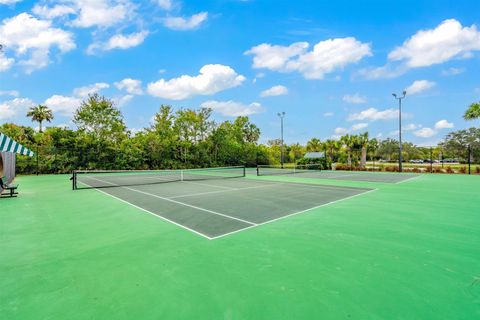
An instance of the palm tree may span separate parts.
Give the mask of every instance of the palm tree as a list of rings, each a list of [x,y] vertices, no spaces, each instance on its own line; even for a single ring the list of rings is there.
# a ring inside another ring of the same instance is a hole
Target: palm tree
[[[372,171],[376,170],[375,169],[375,160],[376,152],[379,147],[379,142],[376,138],[372,138],[374,139],[369,140],[368,147],[367,145],[367,150],[372,152],[371,155],[371,160],[373,160],[373,164]]]
[[[307,147],[306,145],[307,151],[312,152],[319,152],[321,149],[321,143],[320,139],[316,138],[312,138],[311,140],[307,142]]]
[[[473,103],[468,107],[463,116],[465,120],[471,120],[480,119],[480,102],[475,102],[477,103]]]
[[[347,163],[351,170],[352,167],[352,151],[354,150],[355,146],[357,143],[357,137],[354,135],[345,134],[347,135],[342,136],[340,140],[344,147],[345,147],[347,154]]]
[[[360,166],[361,168],[365,168],[367,155],[367,149],[369,141],[369,136],[368,132],[366,132],[362,134],[358,134],[357,141],[361,147],[361,157]]]
[[[31,117],[32,121],[33,121],[39,122],[39,132],[42,132],[42,122],[45,121],[51,122],[53,118],[53,114],[52,112],[47,106],[43,105],[37,105],[37,106],[30,108],[30,109],[27,114],[27,117]]]
[[[330,162],[333,162],[333,158],[334,152],[338,151],[339,147],[339,142],[335,140],[329,139],[327,139],[324,144],[325,147],[328,151]]]

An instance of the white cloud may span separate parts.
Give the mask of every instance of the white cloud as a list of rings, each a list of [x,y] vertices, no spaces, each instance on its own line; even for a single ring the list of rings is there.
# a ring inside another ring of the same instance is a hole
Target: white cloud
[[[107,51],[115,49],[126,49],[137,46],[143,43],[148,33],[147,31],[141,31],[141,32],[129,34],[130,35],[117,34],[113,36],[105,43],[101,43],[97,42],[90,45],[87,49],[87,54],[94,54],[98,50]]]
[[[349,64],[355,63],[359,61],[364,57],[372,55],[369,44],[362,43],[352,37],[343,38],[330,39],[316,43],[311,51],[307,51],[309,44],[306,42],[300,42],[294,43],[289,46],[272,45],[264,43],[256,46],[245,52],[248,55],[253,55],[253,68],[264,68],[275,71],[284,72],[289,72],[298,71],[307,79],[323,79],[325,75],[339,69],[342,69]]]
[[[334,113],[332,112],[326,112],[322,115],[325,117],[330,117],[334,115]]]
[[[200,74],[196,76],[183,75],[169,80],[161,79],[155,82],[148,84],[148,93],[153,96],[174,100],[180,100],[188,98],[195,95],[212,95],[218,92],[241,85],[245,78],[245,77],[236,73],[235,70],[228,66],[216,64],[204,65],[200,70]]]
[[[388,109],[380,111],[375,108],[369,108],[367,109],[362,111],[358,113],[354,113],[349,115],[347,119],[348,121],[365,120],[373,121],[380,120],[384,120],[393,119],[398,117],[398,110],[392,109]]]
[[[264,43],[256,46],[245,52],[245,54],[249,55],[253,55],[253,68],[264,68],[275,71],[285,71],[287,62],[291,59],[299,56],[304,53],[309,46],[308,42],[296,42],[287,47],[278,45],[272,45]]]
[[[14,63],[14,59],[12,58],[7,58],[3,52],[0,52],[0,72],[2,72],[6,71],[10,69]]]
[[[4,20],[0,28],[0,39],[2,39],[2,44],[14,51],[18,57],[25,57],[27,58],[18,62],[26,67],[27,73],[44,67],[48,65],[50,61],[49,55],[52,48],[56,47],[62,53],[72,50],[76,47],[72,34],[61,29],[53,28],[50,21],[40,20],[26,13],[22,13],[14,17]],[[0,55],[0,66],[6,64]],[[14,62],[10,60],[10,64]]]
[[[188,18],[180,17],[169,17],[165,18],[163,22],[166,27],[175,30],[190,30],[197,29],[203,22],[207,20],[208,16],[208,12],[199,12],[201,13],[195,14]]]
[[[421,127],[421,126],[411,123],[409,124],[408,124],[404,126],[402,126],[402,131],[412,131],[417,129]],[[397,133],[395,134],[398,134],[398,130]]]
[[[343,96],[342,100],[348,103],[357,104],[363,104],[367,102],[367,101],[366,97],[362,96],[361,96],[357,93],[353,94],[355,95],[347,95]]]
[[[231,101],[233,100],[227,101],[217,101],[211,100],[213,101],[207,101],[201,104],[201,108],[210,108],[215,111],[225,116],[235,116],[233,117],[242,116],[247,116],[258,113],[263,112],[264,110],[260,103],[254,102],[248,105],[243,104],[239,102]]]
[[[392,61],[403,61],[408,68],[423,67],[446,62],[453,58],[460,57],[470,57],[472,51],[480,50],[480,33],[475,25],[468,27],[463,27],[460,22],[454,19],[449,19],[444,21],[434,29],[424,30],[420,30],[410,38],[404,42],[402,46],[398,47],[388,54],[388,58]]]
[[[95,93],[103,89],[109,88],[111,86],[107,83],[96,83],[91,85],[77,88],[74,89],[74,95],[78,96],[79,97],[84,98],[91,94]]]
[[[20,113],[26,113],[29,108],[35,106],[35,103],[31,100],[27,98],[16,98],[12,100],[6,101],[0,103],[0,120],[5,120],[13,118],[16,115]]]
[[[343,135],[347,133],[348,133],[349,130],[345,128],[340,127],[336,127],[338,128],[335,128],[334,133],[337,135]]]
[[[453,128],[454,126],[454,124],[445,120],[438,120],[440,121],[436,122],[434,128],[438,130],[449,128]]]
[[[129,94],[127,95],[126,95],[113,99],[115,105],[119,106],[117,107],[122,107],[127,104],[133,99],[134,95]]]
[[[437,134],[438,133],[434,130],[430,128],[423,128],[413,132],[414,135],[418,137],[424,138],[428,138],[433,136]]]
[[[19,96],[19,92],[15,90],[0,90],[0,96],[5,95],[6,95],[14,97],[18,97]]]
[[[408,69],[403,66],[398,66],[394,67],[388,64],[380,67],[371,67],[362,69],[357,72],[357,74],[365,79],[369,80],[373,80],[385,78],[389,79],[391,78],[395,78],[399,76],[404,74]]]
[[[122,80],[114,83],[115,87],[120,90],[124,90],[130,94],[138,95],[142,95],[143,91],[141,87],[141,82],[142,81],[129,78],[126,78]]]
[[[5,5],[10,5],[14,4],[18,2],[20,2],[23,0],[0,0],[0,4]]]
[[[78,107],[81,105],[82,101],[80,98],[66,96],[58,95],[53,95],[45,100],[43,104],[50,108],[54,114],[59,114],[65,116],[72,116]]]
[[[411,95],[420,93],[433,87],[437,84],[436,83],[431,81],[425,80],[415,80],[410,86],[405,89],[407,92],[407,94]]]
[[[70,6],[64,5],[55,5],[54,7],[42,6],[38,4],[37,4],[33,7],[32,12],[37,16],[47,19],[51,19],[77,13],[76,12],[76,10]]]
[[[270,88],[261,92],[260,96],[262,97],[277,96],[284,95],[288,94],[288,88],[282,85],[278,85]]]
[[[125,21],[133,10],[132,4],[128,1],[116,0],[67,0],[66,2],[76,9],[78,13],[77,18],[71,22],[73,26],[84,28],[95,27],[110,27],[121,22]]]
[[[158,0],[158,6],[164,10],[168,11],[172,9],[173,7],[173,1],[171,0]]]
[[[354,131],[363,129],[368,127],[368,123],[360,123],[352,125],[351,130]]]
[[[465,70],[464,68],[460,68],[450,67],[450,68],[443,70],[442,70],[441,74],[444,76],[449,76],[458,75],[464,72]]]

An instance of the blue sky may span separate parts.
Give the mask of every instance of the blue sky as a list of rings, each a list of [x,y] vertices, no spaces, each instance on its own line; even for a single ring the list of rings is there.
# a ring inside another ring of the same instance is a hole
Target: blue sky
[[[278,112],[285,111],[285,141],[304,143],[312,137],[325,139],[348,133],[370,132],[371,137],[397,137],[397,104],[390,93],[407,90],[404,106],[404,139],[420,145],[434,145],[449,131],[479,125],[463,121],[462,114],[469,104],[480,99],[480,1],[293,1],[227,0],[219,1],[144,0],[42,0],[38,1],[0,0],[0,42],[6,46],[0,56],[0,122],[31,123],[24,115],[29,106],[42,103],[54,110],[55,119],[51,125],[75,126],[70,122],[73,111],[89,93],[97,92],[114,100],[121,109],[129,128],[135,131],[149,126],[150,120],[161,104],[169,104],[176,108],[212,107],[216,121],[232,119],[237,115],[248,115],[262,130],[262,142],[279,136]]]

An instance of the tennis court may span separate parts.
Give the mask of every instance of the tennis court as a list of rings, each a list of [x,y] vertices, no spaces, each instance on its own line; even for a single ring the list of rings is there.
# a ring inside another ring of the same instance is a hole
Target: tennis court
[[[266,166],[259,165],[257,169],[257,174],[260,176],[285,175],[294,175],[303,178],[326,179],[342,180],[386,183],[400,183],[418,177],[418,174],[404,173],[371,172],[361,171],[330,171],[316,170],[315,167],[311,168],[306,166],[286,167],[282,168],[277,166],[264,165]]]
[[[245,167],[228,167],[195,170],[131,171],[77,171],[74,176],[74,189],[96,189],[101,192],[195,233],[209,239],[213,239],[258,226],[286,217],[297,214],[334,202],[360,195],[373,190],[369,188],[359,188],[258,180],[245,178]]]

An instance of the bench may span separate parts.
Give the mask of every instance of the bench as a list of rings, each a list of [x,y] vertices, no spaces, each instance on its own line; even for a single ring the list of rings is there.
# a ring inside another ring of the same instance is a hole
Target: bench
[[[18,184],[11,184],[7,185],[3,182],[5,177],[1,178],[0,179],[0,187],[1,191],[0,193],[0,197],[16,197],[18,194],[17,190],[18,188]],[[4,190],[8,190],[8,192],[7,193],[3,193]]]

